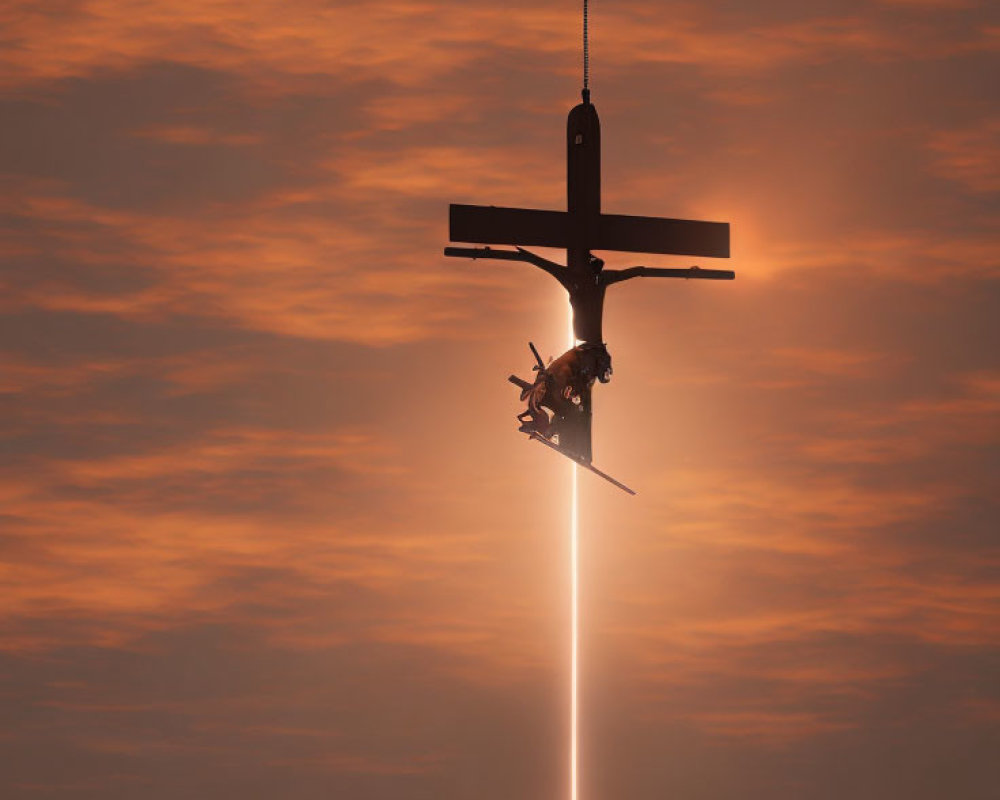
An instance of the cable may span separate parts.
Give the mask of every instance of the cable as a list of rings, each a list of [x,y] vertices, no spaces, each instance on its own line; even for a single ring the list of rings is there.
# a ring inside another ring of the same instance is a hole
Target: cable
[[[590,89],[589,88],[589,7],[588,0],[583,0],[583,88],[582,93],[584,102],[589,102]]]

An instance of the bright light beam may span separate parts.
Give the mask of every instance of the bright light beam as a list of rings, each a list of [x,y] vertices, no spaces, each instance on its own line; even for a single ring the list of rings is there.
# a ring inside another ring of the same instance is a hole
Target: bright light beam
[[[570,694],[570,800],[578,800],[578,649],[579,627],[579,548],[578,525],[578,472],[576,463],[571,463],[570,563],[571,583],[571,661]],[[569,315],[569,347],[573,348],[576,344],[573,328],[573,314],[570,306]]]

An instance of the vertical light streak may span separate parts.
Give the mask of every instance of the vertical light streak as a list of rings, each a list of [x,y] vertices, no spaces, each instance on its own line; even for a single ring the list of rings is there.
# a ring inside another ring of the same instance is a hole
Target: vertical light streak
[[[570,722],[570,800],[578,800],[578,683],[579,598],[579,547],[578,524],[578,471],[576,463],[571,463],[570,563],[571,583],[571,631]],[[573,328],[573,315],[571,306],[569,312],[569,348],[574,347],[576,343]]]
[[[571,717],[570,768],[571,772],[570,795],[571,800],[578,800],[578,686],[579,668],[578,649],[579,627],[579,569],[578,508],[578,473],[576,464],[571,464],[572,503],[571,508],[571,557],[571,697]]]

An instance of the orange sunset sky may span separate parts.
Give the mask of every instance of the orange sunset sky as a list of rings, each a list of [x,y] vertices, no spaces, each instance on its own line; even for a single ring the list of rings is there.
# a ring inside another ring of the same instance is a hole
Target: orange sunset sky
[[[565,208],[564,121],[580,90],[580,4],[571,1],[5,0],[0,22],[0,798],[137,799],[551,800],[568,796],[568,463],[515,434],[518,398],[506,375],[531,373],[527,339],[556,356],[566,343],[566,298],[554,280],[525,264],[445,259],[448,202]],[[640,491],[635,499],[581,474],[581,800],[922,800],[995,798],[1000,774],[1000,514],[998,508],[1000,245],[1000,12],[986,0],[705,0],[697,3],[596,0],[591,10],[592,90],[602,121],[606,212],[731,221],[733,258],[728,262],[606,253],[609,265],[733,267],[736,282],[633,281],[609,290],[604,327],[616,376],[595,390],[595,462]]]

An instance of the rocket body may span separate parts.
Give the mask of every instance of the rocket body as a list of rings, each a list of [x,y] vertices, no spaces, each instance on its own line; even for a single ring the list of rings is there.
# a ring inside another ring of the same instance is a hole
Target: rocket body
[[[569,233],[570,267],[579,251],[589,251],[592,230],[595,233],[601,210],[601,156],[600,125],[596,107],[587,101],[574,107],[569,113],[567,123],[567,207],[569,215]],[[584,266],[589,259],[583,254],[582,259]]]
[[[569,112],[567,123],[567,206],[570,214],[596,217],[601,212],[600,193],[601,170],[600,157],[600,124],[595,106],[589,103],[580,103]]]

